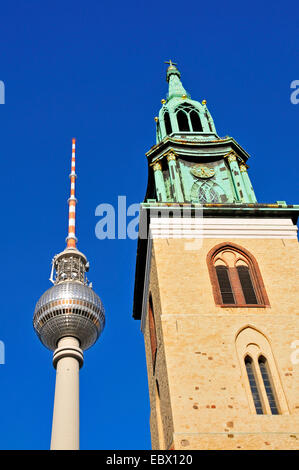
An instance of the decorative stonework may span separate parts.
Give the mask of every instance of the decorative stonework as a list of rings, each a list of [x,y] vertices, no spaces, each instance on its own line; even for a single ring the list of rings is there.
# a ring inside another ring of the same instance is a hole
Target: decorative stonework
[[[158,162],[153,165],[153,170],[156,171],[161,171],[162,169],[161,164]]]
[[[171,153],[167,154],[167,160],[168,162],[173,160],[174,161],[176,160],[176,156],[173,152],[169,152]]]
[[[239,357],[241,368],[243,385],[247,395],[251,413],[252,415],[256,415],[256,410],[245,364],[244,358],[249,356],[252,361],[255,372],[255,379],[258,384],[257,390],[263,410],[263,414],[272,415],[271,409],[269,405],[267,393],[263,385],[263,380],[261,375],[256,373],[259,369],[259,358],[262,356],[267,359],[269,370],[271,377],[271,388],[275,389],[275,403],[281,413],[278,414],[289,414],[288,406],[283,388],[282,388],[276,361],[273,354],[269,339],[265,333],[252,326],[247,326],[238,333],[235,341],[236,345],[236,349]]]
[[[192,167],[190,171],[196,177],[205,179],[213,177],[215,174],[215,170],[212,168],[202,166],[198,165],[196,165]]]
[[[224,242],[216,246],[210,250],[207,256],[207,262],[214,298],[215,304],[220,307],[256,307],[270,307],[270,305],[258,264],[254,256],[244,248],[236,244]],[[229,276],[231,280],[234,276],[233,283],[237,281],[236,268],[237,262],[245,263],[250,269],[250,274],[258,301],[258,304],[247,304],[244,299],[242,293],[240,296],[241,288],[240,284],[235,290],[236,295],[237,293],[236,303],[232,304],[223,304],[216,273],[215,264],[216,266],[217,261],[223,263],[229,267],[228,259],[233,264]],[[226,252],[226,258],[222,255]]]
[[[245,164],[241,164],[239,168],[240,168],[240,172],[247,172],[247,168]]]
[[[233,154],[228,155],[227,159],[229,163],[230,163],[237,160],[237,159],[236,155],[232,153]]]

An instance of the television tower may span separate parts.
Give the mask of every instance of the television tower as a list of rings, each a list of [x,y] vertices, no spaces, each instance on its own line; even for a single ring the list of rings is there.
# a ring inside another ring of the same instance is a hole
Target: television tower
[[[53,364],[56,370],[56,380],[51,443],[51,449],[79,450],[79,370],[83,364],[83,351],[89,348],[96,342],[104,328],[105,320],[104,308],[100,299],[91,286],[86,277],[86,273],[89,269],[89,264],[85,256],[76,247],[77,239],[75,235],[75,216],[76,212],[75,183],[76,178],[75,167],[75,139],[72,140],[71,187],[69,202],[69,220],[67,242],[65,250],[55,256],[52,261],[52,268],[50,280],[55,284],[43,294],[36,305],[33,320],[33,326],[41,342],[48,348],[53,351]]]

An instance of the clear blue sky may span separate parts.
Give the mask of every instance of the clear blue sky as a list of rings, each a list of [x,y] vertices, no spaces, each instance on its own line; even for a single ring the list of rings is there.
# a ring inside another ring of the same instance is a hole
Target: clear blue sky
[[[150,449],[149,410],[145,357],[140,323],[131,319],[136,252],[136,240],[98,240],[95,236],[95,207],[102,202],[116,204],[118,195],[126,195],[129,204],[142,201],[146,190],[147,176],[145,153],[155,142],[154,121],[167,90],[165,60],[172,59],[178,63],[184,86],[194,99],[206,99],[220,136],[232,135],[250,154],[250,174],[259,202],[285,201],[298,204],[298,140],[299,106],[290,102],[290,83],[299,78],[298,59],[298,2],[227,1],[201,2],[197,1],[105,2],[90,0],[15,1],[1,2],[0,29],[0,78],[6,85],[6,105],[0,105],[1,207],[1,283],[0,338],[6,345],[6,364],[0,366],[0,449],[48,449],[50,440],[55,374],[51,363],[52,354],[41,345],[32,328],[32,317],[36,301],[50,285],[48,280],[52,256],[64,249],[67,225],[67,206],[72,136],[77,138],[78,247],[88,256],[91,266],[89,277],[105,305],[107,316],[106,329],[97,344],[85,353],[85,364],[81,372],[81,449]]]

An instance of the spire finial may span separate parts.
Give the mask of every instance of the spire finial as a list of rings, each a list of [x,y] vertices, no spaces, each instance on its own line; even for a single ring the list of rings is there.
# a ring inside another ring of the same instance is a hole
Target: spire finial
[[[181,75],[177,67],[177,63],[171,61],[170,59],[169,61],[165,61],[165,64],[169,64],[169,67],[167,69],[166,79],[169,84],[168,100],[167,101],[173,97],[179,97],[184,99],[188,97],[190,98],[190,96],[186,91],[183,86],[180,79]]]
[[[76,205],[77,201],[75,197],[75,182],[76,178],[75,167],[75,146],[76,140],[74,137],[72,140],[72,150],[71,171],[70,176],[71,184],[70,197],[68,200],[69,208],[68,231],[68,235],[66,240],[67,242],[67,248],[76,248],[77,239],[75,235],[75,227]]]
[[[169,67],[177,66],[177,63],[172,62],[172,60],[168,60],[170,61],[165,61],[165,64],[169,64]]]
[[[170,76],[173,75],[177,75],[180,79],[180,73],[176,66],[177,66],[177,63],[173,62],[171,61],[173,60],[168,60],[170,61],[164,61],[166,62],[164,63],[169,65],[167,69],[167,74],[166,78],[167,82],[169,82]]]

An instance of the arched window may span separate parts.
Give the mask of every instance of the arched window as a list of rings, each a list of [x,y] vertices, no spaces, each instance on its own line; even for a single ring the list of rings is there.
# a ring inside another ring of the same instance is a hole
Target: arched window
[[[249,382],[253,400],[257,414],[264,414],[260,393],[257,382],[256,378],[256,374],[254,369],[254,365],[253,361],[251,357],[247,355],[245,358],[245,365]]]
[[[232,290],[229,274],[229,269],[227,266],[223,265],[218,265],[217,267],[216,265],[216,270],[219,287],[221,294],[223,304],[235,304],[235,301],[234,296]]]
[[[272,414],[279,414],[277,405],[275,397],[274,388],[272,384],[272,381],[268,364],[268,362],[264,356],[260,356],[258,360],[259,365],[261,374],[263,381],[269,404],[271,411]]]
[[[240,282],[245,300],[246,304],[258,304],[255,291],[251,277],[249,265],[237,265],[237,269]]]
[[[149,329],[150,341],[152,358],[153,372],[154,374],[155,369],[156,359],[157,349],[157,345],[156,328],[154,314],[152,298],[151,294],[150,293],[149,300],[149,306],[148,310],[149,314]]]
[[[207,181],[206,181],[201,184],[200,184],[198,192],[198,201],[201,203],[219,203],[220,201],[217,191],[213,188],[219,186],[213,182]]]
[[[269,302],[258,265],[254,257],[245,249],[237,245],[224,243],[217,246],[210,251],[207,257],[207,260],[215,302],[219,306],[228,306],[241,307],[255,306],[264,307],[269,306]]]
[[[169,113],[166,111],[164,114],[164,120],[166,132],[169,136],[172,132],[172,129]]]
[[[188,103],[183,103],[176,108],[176,113],[178,124],[179,130],[189,132],[189,131],[198,132],[202,132],[203,130],[199,113],[195,107]]]
[[[190,114],[190,117],[193,131],[196,132],[201,132],[203,131],[201,122],[200,118],[198,114],[195,110],[192,110]]]
[[[248,404],[252,413],[269,415],[288,414],[288,407],[275,361],[269,341],[265,335],[253,327],[247,326],[236,335],[236,349],[239,357],[243,380],[244,389],[248,395]]]
[[[190,131],[188,119],[187,115],[183,110],[179,110],[177,114],[177,118],[179,130],[182,131]]]

